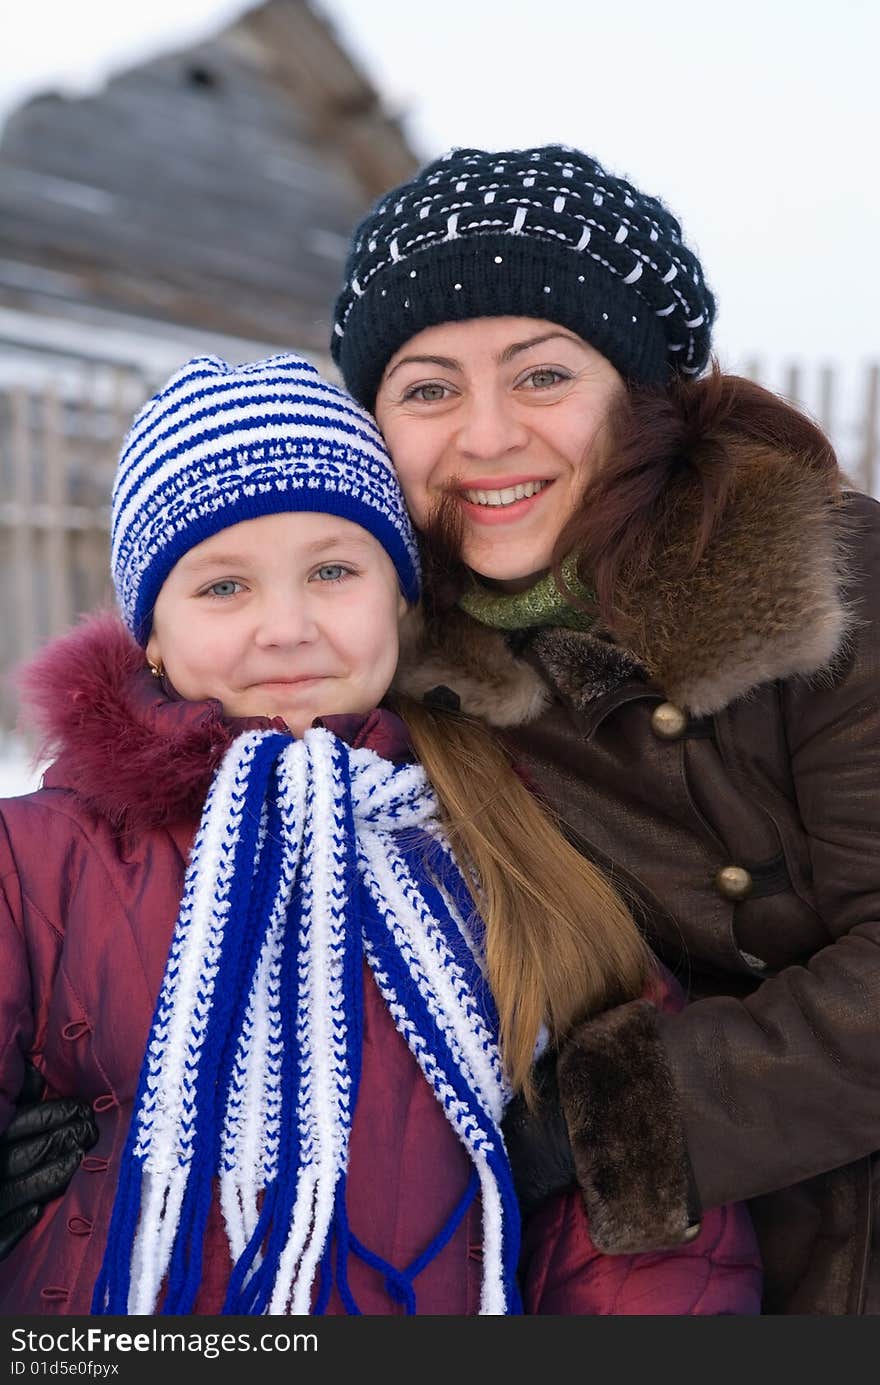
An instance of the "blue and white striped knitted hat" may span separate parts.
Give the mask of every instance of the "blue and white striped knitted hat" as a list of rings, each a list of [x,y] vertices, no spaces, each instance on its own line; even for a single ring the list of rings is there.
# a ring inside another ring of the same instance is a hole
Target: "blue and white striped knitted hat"
[[[330,513],[360,525],[374,536],[393,561],[404,597],[415,603],[420,590],[417,542],[393,468],[375,421],[343,391],[325,380],[310,363],[293,354],[283,354],[235,367],[214,356],[195,357],[182,367],[138,413],[123,445],[112,496],[111,567],[118,602],[126,624],[142,645],[149,639],[154,602],[170,570],[189,549],[223,529],[247,519],[290,510]]]

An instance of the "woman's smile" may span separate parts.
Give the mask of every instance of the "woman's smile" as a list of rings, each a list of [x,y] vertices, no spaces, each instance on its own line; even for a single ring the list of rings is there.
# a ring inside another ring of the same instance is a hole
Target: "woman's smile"
[[[483,525],[493,525],[516,522],[531,512],[553,483],[549,480],[532,480],[524,482],[506,480],[494,483],[476,482],[458,490],[459,502],[464,514],[470,522]]]

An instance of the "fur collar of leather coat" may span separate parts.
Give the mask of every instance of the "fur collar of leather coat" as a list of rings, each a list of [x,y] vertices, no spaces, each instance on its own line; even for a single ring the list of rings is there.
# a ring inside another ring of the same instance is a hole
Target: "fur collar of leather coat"
[[[634,618],[637,633],[625,642],[597,626],[590,634],[548,628],[509,644],[503,634],[455,610],[426,626],[415,616],[406,632],[396,687],[417,699],[439,684],[457,692],[463,710],[503,728],[532,722],[547,706],[551,694],[542,675],[512,648],[530,651],[563,695],[580,707],[633,677],[641,677],[695,717],[715,713],[765,682],[797,676],[822,676],[844,647],[853,617],[844,597],[850,524],[839,498],[830,496],[828,481],[797,456],[744,440],[719,424],[711,441],[735,462],[735,480],[725,513],[696,569],[686,560],[699,524],[701,498],[698,483],[679,492],[657,519],[658,538],[650,571],[626,592],[625,615]]]

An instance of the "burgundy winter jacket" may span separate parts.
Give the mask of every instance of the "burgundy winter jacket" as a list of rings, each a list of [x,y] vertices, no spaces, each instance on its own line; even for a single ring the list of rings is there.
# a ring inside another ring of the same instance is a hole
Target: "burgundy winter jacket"
[[[63,1194],[0,1267],[0,1314],[87,1314],[103,1252],[140,1066],[181,897],[185,864],[211,775],[231,740],[246,727],[278,723],[226,721],[217,702],[193,704],[177,699],[149,676],[140,651],[114,617],[95,617],[45,651],[33,665],[26,686],[28,699],[57,757],[38,792],[0,804],[0,1130],[8,1123],[28,1057],[37,1063],[52,1094],[85,1096],[93,1103],[101,1135]],[[348,1205],[351,1228],[360,1240],[394,1265],[406,1266],[426,1247],[464,1191],[471,1170],[468,1158],[367,973],[362,1078],[351,1138]],[[581,1197],[574,1192],[548,1201],[524,1228],[523,1289],[526,1312],[557,1314],[750,1314],[759,1311],[760,1274],[751,1224],[741,1207],[709,1212],[697,1239],[669,1254],[609,1257],[594,1250]],[[415,1280],[419,1313],[470,1315],[480,1308],[480,1207],[474,1207],[445,1248]],[[405,727],[380,709],[365,717],[332,717],[324,724],[351,742],[395,759],[407,757]],[[198,1313],[219,1313],[229,1266],[225,1234],[216,1207],[207,1235]],[[401,1314],[378,1272],[351,1257],[349,1281],[363,1313]],[[345,1311],[335,1298],[327,1311]]]

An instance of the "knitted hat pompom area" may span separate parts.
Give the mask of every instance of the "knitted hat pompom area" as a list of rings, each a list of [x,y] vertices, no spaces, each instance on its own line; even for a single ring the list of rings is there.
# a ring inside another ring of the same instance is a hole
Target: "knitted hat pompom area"
[[[696,255],[684,243],[679,222],[659,199],[642,192],[583,152],[559,144],[500,152],[457,148],[382,197],[355,229],[335,311],[330,349],[349,390],[366,408],[372,408],[385,365],[406,341],[429,326],[487,316],[526,316],[549,320],[570,329],[601,352],[630,384],[663,385],[674,374],[698,375],[708,362],[715,304]]]
[[[111,569],[118,602],[125,623],[142,646],[149,638],[154,604],[162,585],[177,561],[196,544],[241,521],[279,512],[306,511],[332,514],[360,525],[377,539],[394,563],[403,595],[411,604],[419,599],[420,581],[417,542],[394,470],[373,418],[346,393],[323,378],[311,363],[289,352],[235,366],[215,356],[198,356],[183,365],[137,414],[123,444],[113,490],[111,522]]]

